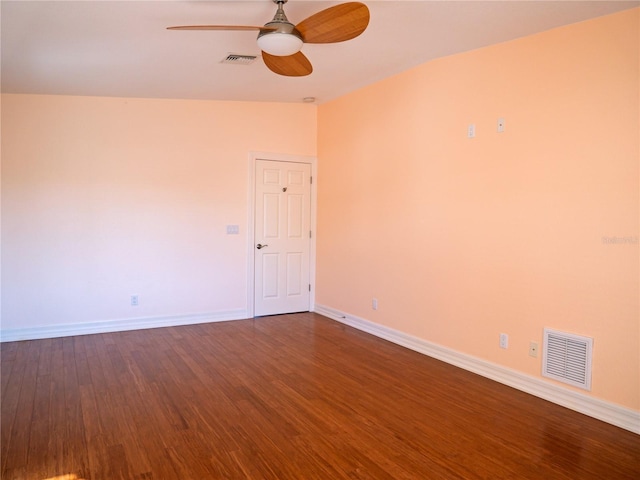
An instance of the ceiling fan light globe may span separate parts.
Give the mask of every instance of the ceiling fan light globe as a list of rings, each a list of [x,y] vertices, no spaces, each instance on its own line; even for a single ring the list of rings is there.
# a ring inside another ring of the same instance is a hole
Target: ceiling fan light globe
[[[260,49],[269,54],[276,56],[287,56],[292,55],[300,51],[303,45],[302,39],[298,36],[291,33],[272,32],[259,36],[257,42]]]

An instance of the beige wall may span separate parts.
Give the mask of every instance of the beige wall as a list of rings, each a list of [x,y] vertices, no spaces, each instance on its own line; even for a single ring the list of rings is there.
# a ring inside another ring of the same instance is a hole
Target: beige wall
[[[636,9],[486,48],[434,61],[318,107],[319,194],[316,304],[327,306],[533,376],[540,376],[541,359],[528,356],[529,341],[541,342],[544,326],[594,337],[593,396],[634,409],[640,409],[639,232],[639,136],[638,13]],[[500,332],[509,333],[510,345],[506,351],[497,347]],[[477,138],[466,139],[467,124],[476,123]],[[495,132],[499,116],[506,120],[505,133]],[[604,243],[610,237],[618,237],[626,243]],[[371,310],[372,297],[379,299],[378,311]]]
[[[2,95],[2,330],[10,330],[148,317],[236,312],[246,311],[249,151],[258,151],[305,155],[316,155],[316,107],[311,105],[19,95]],[[240,235],[226,235],[226,225],[240,225]],[[131,294],[139,294],[139,307],[130,307]]]

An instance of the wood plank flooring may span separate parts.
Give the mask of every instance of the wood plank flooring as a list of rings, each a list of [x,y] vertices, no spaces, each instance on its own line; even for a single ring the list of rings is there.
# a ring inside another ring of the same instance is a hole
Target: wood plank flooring
[[[219,323],[1,344],[1,479],[40,480],[66,475],[80,479],[305,479],[640,479],[640,436],[558,406],[398,346],[314,314],[307,313]]]

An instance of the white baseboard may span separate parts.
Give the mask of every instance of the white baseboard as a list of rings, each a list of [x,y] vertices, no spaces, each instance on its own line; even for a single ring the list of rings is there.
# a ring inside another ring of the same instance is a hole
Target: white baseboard
[[[0,329],[0,342],[5,342],[51,338],[134,330],[205,323],[244,319],[248,318],[246,310],[234,310],[232,311],[157,317],[145,317],[75,324],[61,324],[48,326],[19,329]]]
[[[391,342],[472,372],[554,403],[638,434],[640,434],[640,412],[555,385],[540,379],[442,346],[425,340],[322,305],[315,304],[314,311],[337,321]]]

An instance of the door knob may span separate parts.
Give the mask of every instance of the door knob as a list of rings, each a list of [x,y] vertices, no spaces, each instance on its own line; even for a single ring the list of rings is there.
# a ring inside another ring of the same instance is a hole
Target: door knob
[[[261,249],[268,246],[267,244],[261,245],[263,244],[257,244],[257,249]]]

